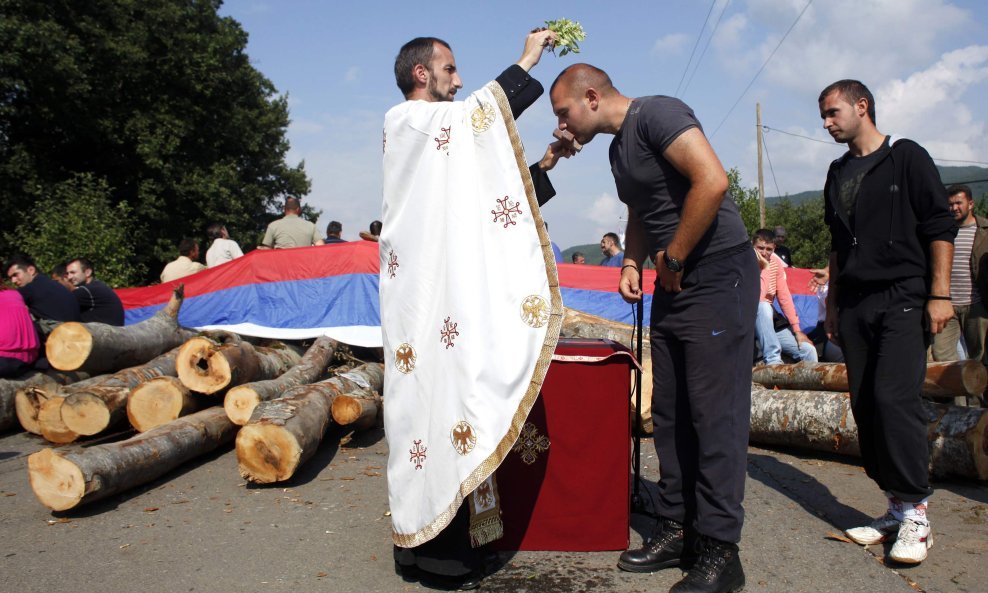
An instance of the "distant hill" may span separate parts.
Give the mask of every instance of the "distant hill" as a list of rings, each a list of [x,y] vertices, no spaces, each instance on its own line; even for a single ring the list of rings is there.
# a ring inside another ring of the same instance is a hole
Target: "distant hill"
[[[988,196],[988,168],[973,166],[954,167],[937,165],[944,186],[956,183],[964,183],[970,186],[976,201]],[[785,196],[793,205],[797,205],[805,201],[822,195],[822,189],[812,190]],[[784,197],[772,196],[765,199],[769,206],[779,201]]]

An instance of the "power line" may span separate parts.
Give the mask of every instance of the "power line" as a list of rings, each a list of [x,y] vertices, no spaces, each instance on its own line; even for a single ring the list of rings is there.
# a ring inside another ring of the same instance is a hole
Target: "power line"
[[[806,11],[813,2],[813,0],[809,0],[782,38],[742,92],[723,119],[715,129],[710,138],[714,137],[721,127],[726,121],[772,58]]]
[[[837,148],[841,148],[841,145],[833,142],[830,142],[807,136],[786,131],[774,128],[763,124],[762,127],[764,131],[772,131],[799,138],[815,142],[826,144]],[[941,158],[931,155],[931,158],[935,161],[964,163],[982,165],[988,166],[988,162],[970,160],[952,159]]]
[[[772,163],[767,143],[763,135],[763,144],[765,151],[766,156],[770,167],[770,171],[772,175],[773,181],[777,191],[777,195],[781,197],[782,193],[777,182],[776,176],[774,172],[774,168]]]
[[[703,24],[692,49],[689,59],[677,88],[674,96],[678,97],[679,92],[693,59],[696,50],[703,35],[705,29],[717,0],[713,0],[711,4]]]
[[[685,86],[682,91],[684,95],[687,91],[691,83],[691,82],[699,68],[712,40],[727,9],[731,2],[731,0],[727,0],[724,4],[724,6],[709,36],[693,70],[688,79]]]

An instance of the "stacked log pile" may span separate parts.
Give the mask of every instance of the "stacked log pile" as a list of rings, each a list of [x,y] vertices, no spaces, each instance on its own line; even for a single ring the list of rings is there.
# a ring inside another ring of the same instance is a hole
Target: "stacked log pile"
[[[845,367],[841,364],[802,363],[794,365],[758,366],[753,372],[750,442],[754,443],[797,448],[859,456],[860,452],[856,427],[852,414]],[[962,361],[951,363],[932,363],[928,365],[926,379],[923,389],[924,403],[929,422],[927,434],[930,446],[930,474],[935,477],[956,476],[979,480],[988,480],[988,409],[956,406],[929,401],[935,399],[952,401],[956,396],[983,393],[988,379],[983,366],[977,361]]]

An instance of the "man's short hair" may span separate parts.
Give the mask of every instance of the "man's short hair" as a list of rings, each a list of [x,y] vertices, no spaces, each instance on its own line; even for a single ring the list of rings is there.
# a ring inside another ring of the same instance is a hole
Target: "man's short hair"
[[[225,227],[225,225],[218,222],[216,222],[209,225],[206,230],[207,237],[210,239],[216,239],[222,237],[222,231]]]
[[[768,243],[775,243],[776,235],[774,231],[770,229],[763,228],[755,231],[752,236],[752,242],[753,246],[758,240]]]
[[[577,251],[578,252],[574,252],[571,256],[571,260],[574,264],[578,258],[583,257],[585,260],[585,254],[581,252]]]
[[[195,240],[187,237],[182,239],[179,243],[178,250],[180,255],[184,256],[189,257],[196,248],[197,244]]]
[[[946,191],[949,198],[959,193],[963,193],[968,200],[973,200],[973,194],[971,189],[968,185],[960,184],[955,184],[946,188]]]
[[[342,231],[342,224],[338,221],[331,221],[327,226],[327,236],[338,236]]]
[[[29,255],[22,253],[18,253],[11,256],[4,262],[3,269],[3,276],[6,277],[7,273],[10,269],[10,268],[15,266],[26,271],[28,267],[33,267],[37,268],[35,261]]]
[[[94,265],[91,260],[84,257],[78,257],[70,260],[66,265],[76,262],[78,262],[82,271],[84,272],[87,270],[94,272]]]
[[[67,264],[63,263],[54,266],[51,270],[50,274],[52,278],[62,278],[66,275],[67,271]]]
[[[601,69],[589,64],[581,63],[577,63],[569,66],[560,72],[550,87],[550,95],[563,77],[574,79],[568,83],[572,87],[574,82],[578,88],[588,87],[593,87],[603,95],[607,95],[616,91],[612,82],[608,74]]]
[[[434,44],[439,44],[452,51],[448,43],[435,37],[418,37],[403,45],[395,59],[394,70],[396,82],[404,97],[408,97],[415,88],[415,82],[412,71],[417,64],[421,64],[431,71],[430,66],[434,51]]]
[[[867,112],[873,124],[877,124],[874,98],[871,92],[864,84],[859,81],[851,79],[843,79],[828,85],[821,93],[818,99],[818,103],[823,102],[825,98],[833,92],[838,92],[843,99],[853,106],[860,99],[866,99],[868,103],[868,107]]]
[[[604,235],[604,238],[610,238],[618,249],[622,249],[620,238],[615,232],[609,232]]]
[[[289,197],[285,199],[284,211],[301,211],[301,203],[299,199],[295,197]]]
[[[376,220],[369,224],[369,231],[372,235],[379,236],[382,230],[382,225],[381,221]]]

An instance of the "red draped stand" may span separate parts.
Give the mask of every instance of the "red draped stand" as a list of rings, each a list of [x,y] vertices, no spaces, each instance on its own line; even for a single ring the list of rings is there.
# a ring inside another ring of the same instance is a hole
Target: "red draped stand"
[[[515,446],[496,473],[506,534],[493,545],[502,550],[593,551],[626,549],[629,542],[629,501],[631,445],[629,399],[630,378],[635,362],[629,350],[612,340],[560,339],[540,395]]]

